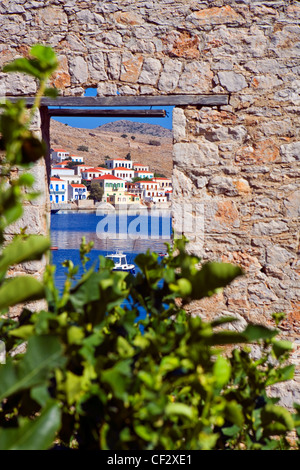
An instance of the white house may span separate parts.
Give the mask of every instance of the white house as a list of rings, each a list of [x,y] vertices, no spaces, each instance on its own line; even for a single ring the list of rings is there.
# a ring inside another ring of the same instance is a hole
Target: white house
[[[67,175],[71,176],[75,174],[74,169],[67,168],[63,167],[57,166],[59,167],[53,166],[51,168],[51,176],[63,176]]]
[[[69,184],[68,187],[68,200],[74,201],[75,200],[80,200],[87,199],[87,189],[85,185],[81,184]]]
[[[134,173],[134,177],[137,177],[142,179],[149,178],[147,179],[152,179],[154,177],[154,173],[150,171],[135,171]]]
[[[51,170],[51,176],[57,177],[63,180],[68,184],[73,183],[81,183],[81,176],[79,175],[75,175],[74,173],[74,169],[57,167],[52,167]]]
[[[90,181],[98,177],[103,175],[103,171],[101,169],[97,168],[91,168],[91,167],[82,171],[81,174],[82,179]]]
[[[105,167],[99,166],[101,167],[96,167],[98,171],[99,170],[102,174],[102,175],[111,174],[112,174],[112,171],[114,170],[110,169],[109,169]]]
[[[71,155],[71,158],[72,162],[84,163],[82,162],[84,161],[82,156],[75,155]]]
[[[172,180],[168,178],[164,177],[154,177],[153,180],[154,181],[159,183],[159,187],[164,189],[168,189],[168,190],[172,188]]]
[[[132,169],[121,166],[117,166],[119,167],[115,167],[112,171],[112,174],[117,177],[120,178],[124,179],[126,181],[132,181],[132,178],[134,178],[135,171]]]
[[[107,159],[105,162],[107,168],[114,169],[115,167],[119,167],[121,166],[130,169],[132,169],[132,162],[133,161],[120,158],[117,158],[113,159]]]
[[[50,180],[49,192],[50,194],[50,202],[53,203],[60,203],[67,202],[67,186],[66,182],[56,177],[51,177]]]
[[[74,170],[76,175],[81,175],[83,171],[84,171],[89,168],[90,168],[90,165],[78,164],[73,167]]]
[[[69,158],[69,152],[65,151],[64,149],[58,148],[53,148],[55,149],[51,149],[50,155],[53,162],[57,162],[61,163],[64,160]]]
[[[133,163],[133,169],[137,171],[149,171],[149,166],[147,165],[137,163]]]

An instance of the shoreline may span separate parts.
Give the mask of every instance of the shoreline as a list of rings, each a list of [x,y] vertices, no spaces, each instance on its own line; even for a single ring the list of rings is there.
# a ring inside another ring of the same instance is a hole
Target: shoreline
[[[151,206],[143,206],[123,205],[119,205],[108,207],[104,205],[102,207],[100,202],[99,206],[87,207],[68,204],[60,204],[55,207],[52,203],[51,208],[51,214],[67,212],[72,212],[77,213],[81,212],[90,213],[95,213],[99,212],[103,213],[126,212],[147,212],[163,210],[167,211],[171,211],[171,203],[154,204]]]

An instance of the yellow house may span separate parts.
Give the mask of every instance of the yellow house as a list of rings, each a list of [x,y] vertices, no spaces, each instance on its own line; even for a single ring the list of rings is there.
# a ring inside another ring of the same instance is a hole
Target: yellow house
[[[124,196],[125,190],[125,180],[109,174],[98,177],[92,180],[98,182],[103,190],[103,201],[114,203],[115,199],[116,198]]]

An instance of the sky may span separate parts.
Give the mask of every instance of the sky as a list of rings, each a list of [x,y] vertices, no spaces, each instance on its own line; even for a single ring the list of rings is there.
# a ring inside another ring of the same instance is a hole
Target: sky
[[[121,120],[127,120],[137,122],[142,122],[150,124],[156,124],[171,130],[172,128],[172,114],[173,106],[159,107],[160,106],[144,107],[130,107],[120,107],[116,108],[110,107],[104,109],[147,109],[145,110],[154,109],[164,109],[166,112],[166,117],[162,118],[131,118],[91,117],[53,117],[53,119],[62,123],[67,124],[72,127],[92,129],[102,125],[106,123]],[[98,90],[90,88],[86,90],[85,96],[96,96]]]

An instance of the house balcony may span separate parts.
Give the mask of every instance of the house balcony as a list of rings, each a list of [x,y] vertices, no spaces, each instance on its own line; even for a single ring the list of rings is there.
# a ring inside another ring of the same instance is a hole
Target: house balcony
[[[64,194],[62,195],[66,194],[66,190],[57,190],[51,189],[49,190],[50,194],[54,195],[57,194]]]

